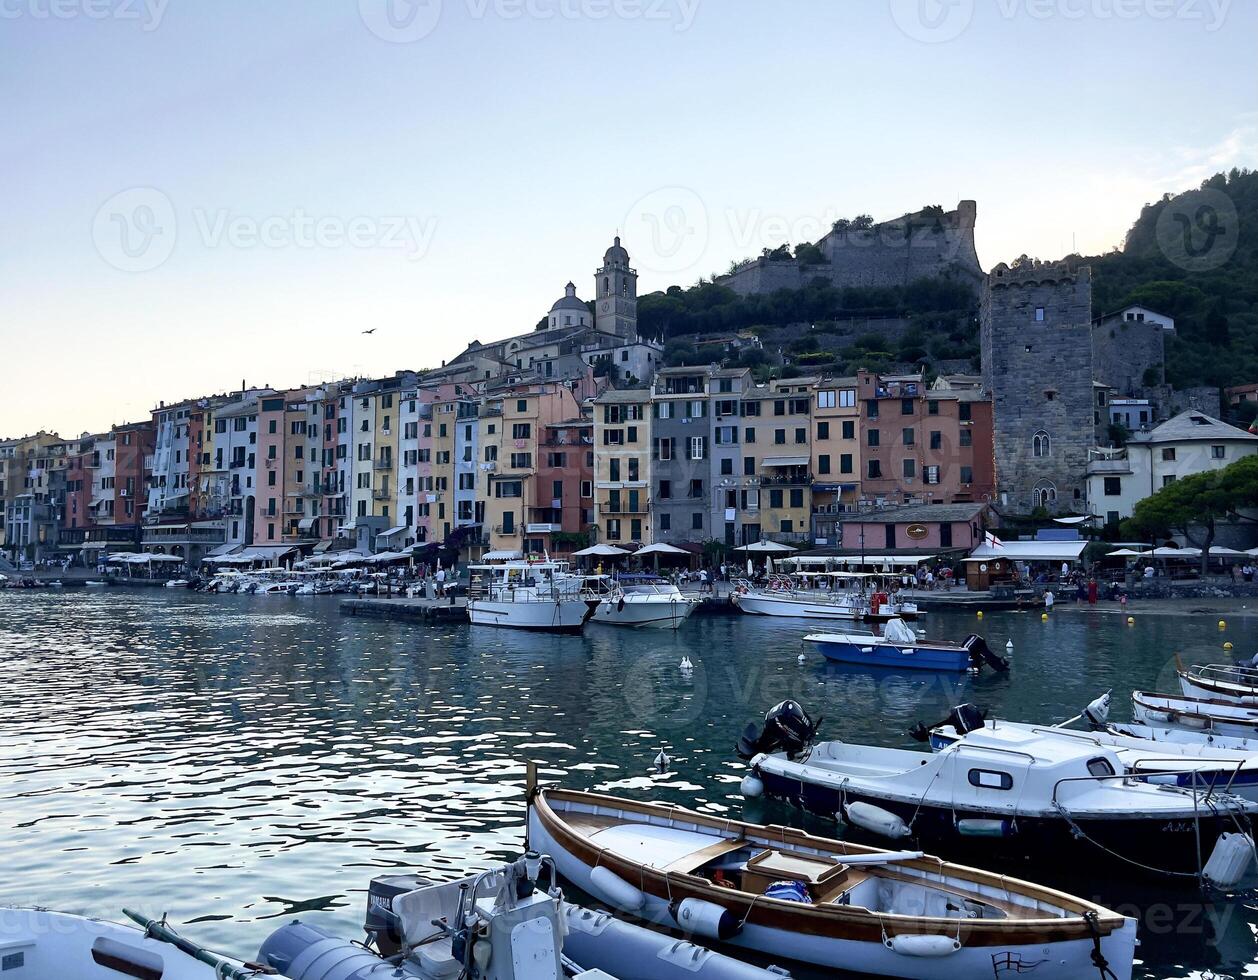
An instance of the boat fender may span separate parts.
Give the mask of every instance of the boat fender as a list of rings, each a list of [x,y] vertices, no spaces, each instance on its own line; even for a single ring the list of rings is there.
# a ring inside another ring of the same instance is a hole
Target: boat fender
[[[950,955],[959,951],[963,947],[956,937],[933,935],[899,935],[884,938],[884,945],[892,951],[902,955],[933,958]]]
[[[756,799],[763,796],[765,787],[763,781],[754,774],[750,773],[742,778],[740,785],[740,791],[744,798],[751,799]]]
[[[862,802],[846,804],[845,811],[848,822],[867,831],[886,837],[896,838],[909,836],[910,830],[902,818],[880,807]]]
[[[623,612],[625,605],[625,600],[622,596],[618,601],[617,606],[617,612]]]
[[[1180,775],[1173,773],[1156,773],[1146,777],[1146,781],[1150,784],[1157,785],[1168,785],[1175,786],[1180,785]]]
[[[707,938],[725,941],[736,935],[741,929],[741,923],[731,911],[717,904],[699,899],[688,898],[670,907],[670,912],[684,933],[703,936]]]
[[[348,941],[336,938],[320,929],[295,920],[272,933],[260,948],[257,961],[292,980],[366,980],[384,975],[386,969],[388,977],[415,978],[427,976],[416,963],[405,961],[395,966],[388,964],[378,955]]]
[[[957,832],[963,836],[994,837],[1004,837],[1009,835],[1012,829],[1008,820],[999,819],[965,818],[956,821]]]
[[[1213,884],[1223,887],[1230,887],[1238,883],[1245,875],[1254,852],[1254,840],[1246,833],[1225,833],[1219,837],[1203,871],[1204,876]]]
[[[646,897],[644,893],[608,869],[600,866],[593,869],[590,876],[592,892],[622,911],[632,913],[640,911],[646,903]]]

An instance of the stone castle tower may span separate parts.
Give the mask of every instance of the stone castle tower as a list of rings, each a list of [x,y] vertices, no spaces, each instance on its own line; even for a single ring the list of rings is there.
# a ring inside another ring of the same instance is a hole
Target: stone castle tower
[[[606,251],[602,266],[596,271],[595,308],[595,327],[598,331],[619,337],[630,342],[637,342],[637,319],[636,306],[637,272],[630,267],[628,251],[622,247],[619,236],[615,236],[613,245]]]
[[[1022,515],[1040,506],[1051,512],[1085,511],[1085,481],[1089,449],[1095,444],[1090,267],[1071,269],[1065,262],[1033,263],[1011,268],[1003,263],[995,267],[985,281],[981,296],[981,342],[984,386],[993,396],[995,462],[1001,507]]]

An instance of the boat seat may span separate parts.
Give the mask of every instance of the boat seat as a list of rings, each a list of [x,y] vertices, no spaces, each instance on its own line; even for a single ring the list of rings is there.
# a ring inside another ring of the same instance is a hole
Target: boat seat
[[[470,878],[439,884],[430,884],[396,896],[392,900],[392,907],[401,922],[407,944],[417,946],[429,942],[442,934],[441,930],[432,924],[432,919],[452,917],[457,909],[462,885],[472,880]]]
[[[784,850],[768,849],[752,857],[745,863],[743,873],[743,890],[761,895],[770,885],[783,880],[798,881],[806,885],[814,903],[825,900],[841,888],[849,870],[848,866],[818,856]]]

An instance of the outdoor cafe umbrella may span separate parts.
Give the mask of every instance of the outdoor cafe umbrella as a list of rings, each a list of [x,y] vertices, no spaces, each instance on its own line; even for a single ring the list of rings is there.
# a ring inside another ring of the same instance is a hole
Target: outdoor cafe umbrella
[[[762,540],[743,546],[733,550],[751,553],[780,554],[790,553],[798,550],[794,547],[777,542],[766,540]]]
[[[648,555],[654,555],[654,569],[658,574],[661,555],[679,555],[689,557],[690,553],[685,550],[666,543],[660,542],[643,547],[635,553],[637,557]]]
[[[597,544],[573,553],[575,557],[588,557],[592,556],[603,557],[618,557],[630,554],[627,550],[607,544]]]

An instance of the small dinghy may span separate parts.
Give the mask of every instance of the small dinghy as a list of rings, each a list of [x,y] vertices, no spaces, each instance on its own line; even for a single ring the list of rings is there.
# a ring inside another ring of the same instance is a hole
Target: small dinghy
[[[826,969],[894,977],[964,980],[1031,971],[1042,980],[1078,980],[1089,977],[1125,980],[1132,975],[1136,922],[1088,901],[1011,878],[946,863],[915,851],[892,852],[822,838],[780,826],[764,827],[669,806],[531,785],[528,816],[529,843],[553,855],[562,877],[619,911],[659,927]]]
[[[784,799],[813,812],[840,818],[870,834],[987,861],[1006,860],[1057,863],[1068,857],[1157,875],[1198,876],[1217,841],[1227,833],[1247,834],[1258,804],[1218,790],[1162,785],[1132,778],[1113,748],[1007,728],[981,729],[935,754],[830,741],[813,743],[816,728],[797,704],[786,701],[769,712],[759,736],[752,725],[739,741],[738,754],[749,761],[752,779],[743,791]]]
[[[1132,692],[1133,718],[1138,722],[1154,726],[1161,726],[1230,737],[1253,738],[1258,737],[1258,704],[1248,705],[1228,700],[1210,699],[1137,691]]]
[[[1209,744],[1203,740],[1173,741],[1134,736],[1106,727],[1091,731],[1082,731],[1053,726],[1041,726],[1003,721],[985,720],[975,704],[963,704],[956,706],[943,722],[929,728],[919,725],[909,734],[921,741],[928,741],[932,750],[941,751],[979,730],[1011,729],[1035,735],[1112,748],[1129,774],[1146,777],[1149,783],[1218,789],[1258,803],[1258,749],[1238,750]],[[1107,697],[1102,700],[1108,712]]]
[[[894,668],[960,672],[990,666],[999,671],[1008,670],[1008,660],[994,654],[981,636],[972,633],[962,644],[956,644],[922,639],[899,617],[886,621],[882,636],[863,632],[817,633],[805,635],[804,640],[815,645],[826,658],[836,662]]]
[[[1177,675],[1182,693],[1187,697],[1228,701],[1240,704],[1258,704],[1258,668],[1236,665],[1196,665],[1186,669],[1177,659]]]

